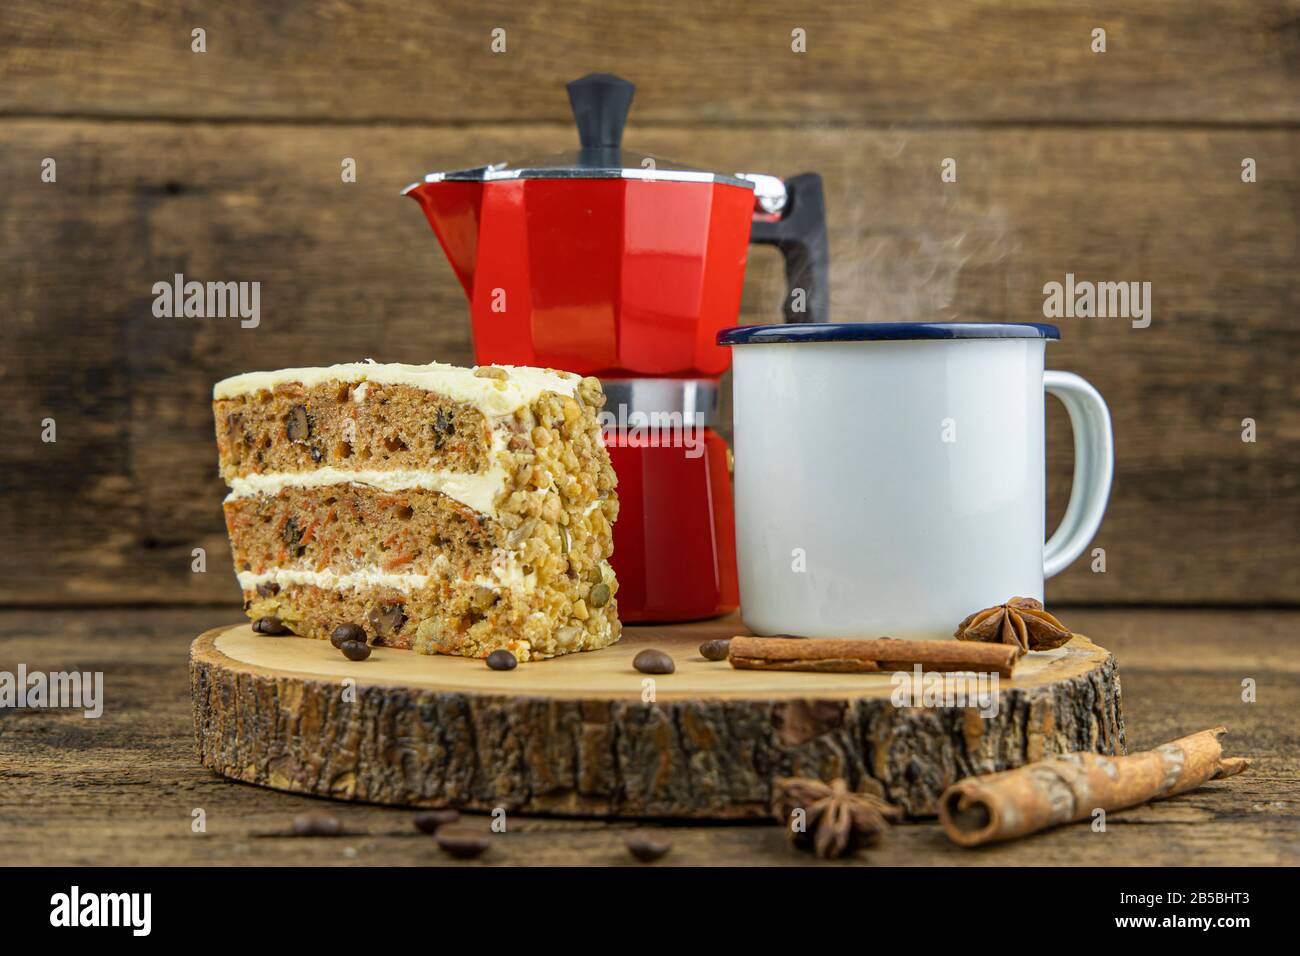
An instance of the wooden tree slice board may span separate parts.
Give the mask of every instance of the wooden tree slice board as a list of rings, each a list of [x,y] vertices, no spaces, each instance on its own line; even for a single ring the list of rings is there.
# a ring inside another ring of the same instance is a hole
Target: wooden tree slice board
[[[1079,635],[1063,648],[1024,657],[1013,679],[998,681],[996,716],[983,718],[974,706],[896,707],[893,675],[743,671],[699,656],[701,641],[746,631],[733,619],[665,627],[626,627],[622,641],[609,648],[494,672],[481,661],[378,647],[365,662],[350,662],[325,641],[256,635],[246,623],[209,630],[191,645],[191,677],[197,745],[202,764],[230,778],[287,791],[390,805],[619,817],[755,818],[767,816],[772,778],[783,775],[843,776],[855,786],[870,775],[911,815],[932,815],[945,786],[964,776],[1006,769],[1049,755],[1078,749],[1111,754],[1125,752],[1119,680],[1113,655]],[[633,670],[632,658],[647,646],[663,649],[675,659],[676,673],[649,677]]]

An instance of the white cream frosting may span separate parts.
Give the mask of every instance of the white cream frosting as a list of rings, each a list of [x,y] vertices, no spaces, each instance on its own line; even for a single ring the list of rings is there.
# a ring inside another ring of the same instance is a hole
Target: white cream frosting
[[[261,495],[275,495],[287,487],[311,488],[342,484],[366,485],[392,492],[415,489],[426,489],[439,492],[482,514],[496,516],[495,500],[505,487],[506,473],[500,465],[494,464],[487,472],[469,474],[440,470],[345,470],[328,466],[305,472],[253,474],[231,479],[228,500]]]
[[[409,592],[427,585],[432,576],[423,574],[386,572],[371,568],[341,574],[327,569],[322,571],[276,568],[260,573],[241,571],[237,575],[241,588],[254,591],[259,585],[274,583],[279,586],[308,585],[330,590],[351,590],[374,587],[384,587]]]
[[[270,390],[281,384],[298,383],[308,387],[331,381],[410,385],[473,405],[489,416],[506,415],[532,403],[543,393],[549,391],[570,396],[574,395],[581,378],[573,373],[528,367],[500,366],[508,375],[505,380],[475,376],[473,369],[438,363],[419,365],[360,362],[313,368],[295,368],[241,374],[217,382],[213,389],[213,400],[225,399],[266,389]]]

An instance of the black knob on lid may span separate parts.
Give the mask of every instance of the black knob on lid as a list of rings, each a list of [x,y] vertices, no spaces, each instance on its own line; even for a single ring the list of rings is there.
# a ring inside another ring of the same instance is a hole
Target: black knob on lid
[[[635,88],[633,84],[613,74],[593,73],[566,84],[581,143],[584,150],[616,150],[620,148],[625,124]]]

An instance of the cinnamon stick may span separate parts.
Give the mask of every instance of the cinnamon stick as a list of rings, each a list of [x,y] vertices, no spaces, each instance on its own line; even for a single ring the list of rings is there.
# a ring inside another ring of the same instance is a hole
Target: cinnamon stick
[[[848,673],[910,670],[919,665],[925,671],[954,672],[995,672],[1004,677],[1011,677],[1019,654],[1016,646],[951,640],[929,641],[906,641],[887,638],[865,640],[831,639],[761,638],[745,636],[731,637],[728,659],[733,667],[742,669],[783,670]]]
[[[1209,780],[1235,775],[1250,766],[1246,758],[1223,758],[1219,739],[1227,730],[1221,726],[1169,742],[1153,750],[1117,757],[1088,753],[1072,753],[1041,760],[1018,769],[964,779],[948,788],[940,798],[939,819],[948,837],[960,846],[969,847],[1015,838],[1061,824],[1090,818],[1096,809],[1118,810],[1192,790]]]

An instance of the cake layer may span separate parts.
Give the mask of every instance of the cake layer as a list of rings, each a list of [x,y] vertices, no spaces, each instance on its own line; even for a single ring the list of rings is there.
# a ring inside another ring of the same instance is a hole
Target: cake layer
[[[217,400],[215,409],[223,475],[228,480],[259,474],[307,473],[325,465],[347,470],[434,469],[473,475],[486,469],[491,448],[490,427],[484,414],[474,407],[406,385],[325,382],[309,387],[284,382],[271,390],[240,394]]]
[[[228,499],[224,507],[236,568],[257,574],[276,568],[351,573],[361,570],[423,574],[433,573],[439,558],[444,566],[449,561],[473,575],[486,575],[490,570],[494,549],[505,544],[506,534],[499,524],[481,520],[481,514],[436,491],[416,489],[393,493],[362,484],[338,484],[312,488],[286,487],[276,495]]]
[[[615,502],[607,500],[585,509],[559,508],[557,492],[546,492],[555,508],[543,502],[538,511],[558,514],[554,522],[530,518],[505,523],[483,516],[438,492],[415,489],[396,494],[361,484],[344,484],[313,488],[287,488],[275,495],[226,500],[225,519],[238,572],[260,575],[270,570],[330,571],[339,575],[365,571],[425,575],[441,573],[449,565],[472,577],[502,577],[508,566],[529,564],[557,554],[564,564],[551,569],[556,573],[583,573],[605,558],[604,541],[612,534],[608,514],[616,514]]]
[[[618,640],[620,629],[614,601],[601,594],[593,598],[592,593],[599,585],[612,592],[613,575],[606,565],[602,582],[574,581],[572,600],[548,589],[525,593],[509,589],[496,594],[466,583],[427,584],[407,591],[376,584],[366,587],[321,587],[306,583],[270,585],[246,593],[245,608],[251,618],[275,617],[300,636],[327,639],[336,623],[360,622],[373,644],[413,649],[421,653],[485,657],[497,648],[511,651],[521,662],[607,646]],[[606,602],[595,608],[587,601]]]

